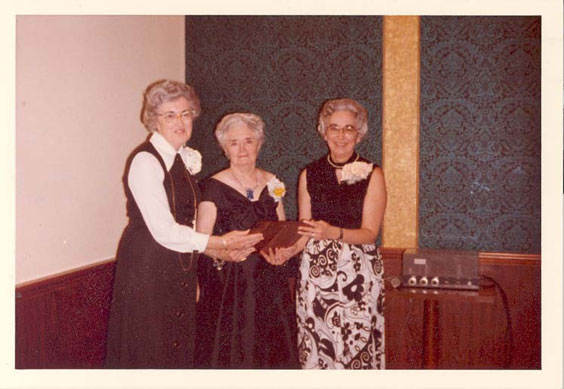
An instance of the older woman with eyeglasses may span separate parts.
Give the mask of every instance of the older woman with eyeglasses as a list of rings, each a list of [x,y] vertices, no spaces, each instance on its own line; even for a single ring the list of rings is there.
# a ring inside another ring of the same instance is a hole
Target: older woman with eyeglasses
[[[193,121],[200,113],[199,99],[191,87],[181,82],[162,80],[151,85],[145,90],[142,121],[151,134],[148,140],[135,149],[128,159],[123,177],[129,222],[119,243],[109,324],[105,368],[193,368],[197,285],[198,253],[211,249],[233,249],[237,254],[226,259],[239,262],[254,250],[253,246],[263,238],[260,234],[249,234],[245,231],[234,231],[218,236],[196,231],[197,212],[200,194],[194,175],[201,169],[201,157],[198,152],[185,146],[192,134]]]
[[[298,249],[305,247],[302,254],[297,292],[298,349],[302,368],[311,369],[384,369],[384,321],[383,310],[384,290],[382,261],[375,242],[379,234],[386,204],[386,190],[382,169],[361,156],[355,151],[355,147],[367,134],[367,113],[363,106],[351,99],[326,100],[321,109],[318,120],[318,131],[327,144],[329,152],[320,159],[308,165],[300,175],[298,192],[299,218],[309,225],[300,229],[303,236]]]

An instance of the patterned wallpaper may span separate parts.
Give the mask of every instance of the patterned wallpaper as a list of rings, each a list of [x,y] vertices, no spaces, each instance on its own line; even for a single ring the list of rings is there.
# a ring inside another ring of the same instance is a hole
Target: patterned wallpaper
[[[299,173],[307,163],[326,153],[326,146],[315,130],[318,110],[324,100],[337,97],[351,97],[361,102],[369,111],[369,134],[358,149],[366,157],[379,164],[381,159],[381,17],[373,16],[186,16],[186,81],[195,87],[202,104],[202,114],[195,124],[191,146],[203,152],[204,164],[200,179],[227,166],[227,162],[213,136],[213,128],[224,114],[240,111],[253,112],[262,117],[266,124],[266,138],[257,165],[274,173],[285,182],[289,191],[285,199],[286,214],[289,219],[297,218],[296,199],[296,187]]]
[[[541,17],[421,17],[421,97],[419,246],[424,247],[489,251],[512,251],[540,253],[541,213],[541,166],[540,87],[541,73],[540,50]]]

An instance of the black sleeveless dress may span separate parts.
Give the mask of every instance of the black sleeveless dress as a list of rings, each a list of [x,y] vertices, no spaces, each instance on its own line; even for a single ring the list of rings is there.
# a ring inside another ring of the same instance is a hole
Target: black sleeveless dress
[[[299,368],[296,345],[295,306],[292,301],[289,288],[288,277],[297,277],[295,266],[274,266],[254,252],[245,261],[237,263],[225,262],[221,270],[217,269],[209,258],[200,262],[199,272],[200,300],[197,305],[197,367],[204,368],[256,369],[261,368]],[[245,230],[251,228],[258,220],[278,220],[276,212],[277,204],[265,188],[257,201],[251,201],[231,187],[211,177],[202,184],[202,201],[212,201],[217,208],[217,217],[214,229],[214,235],[220,235],[233,230]]]
[[[384,369],[384,326],[383,305],[384,299],[383,268],[380,254],[375,244],[351,245],[335,240],[318,240],[310,239],[303,252],[299,272],[297,299],[298,347],[302,368],[313,369]],[[372,172],[364,179],[353,184],[337,181],[335,170],[324,157],[306,166],[308,192],[311,198],[312,217],[316,220],[324,220],[333,225],[349,229],[361,228],[363,204]],[[360,157],[357,161],[369,163],[366,159]]]
[[[195,320],[197,258],[191,253],[181,253],[167,249],[155,241],[148,229],[128,185],[127,179],[132,160],[139,152],[149,152],[158,160],[164,171],[164,185],[171,210],[178,223],[192,227],[199,191],[197,184],[183,164],[179,155],[169,173],[158,152],[150,142],[145,142],[134,151],[128,160],[123,178],[127,202],[129,222],[123,234],[118,248],[116,268],[108,331],[105,368],[193,368]]]

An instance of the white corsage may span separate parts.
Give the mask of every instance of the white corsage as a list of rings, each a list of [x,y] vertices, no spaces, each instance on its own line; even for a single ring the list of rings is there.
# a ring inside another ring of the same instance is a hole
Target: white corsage
[[[344,165],[341,171],[341,180],[345,182],[350,185],[360,181],[366,179],[370,173],[373,169],[373,164],[365,162],[361,162],[360,161],[349,163]]]
[[[275,176],[273,176],[267,183],[268,190],[270,195],[276,202],[280,202],[285,195],[286,193],[286,189],[284,183],[281,181]]]
[[[202,157],[200,153],[196,150],[189,147],[184,147],[184,151],[183,156],[185,165],[192,175],[194,175],[200,172],[202,167]]]

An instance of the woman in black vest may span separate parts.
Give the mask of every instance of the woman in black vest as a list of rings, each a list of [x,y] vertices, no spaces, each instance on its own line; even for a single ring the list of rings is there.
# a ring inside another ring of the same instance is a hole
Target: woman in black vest
[[[254,250],[252,246],[262,239],[261,235],[238,231],[216,236],[196,232],[197,207],[200,195],[194,176],[201,168],[201,156],[197,151],[184,146],[191,136],[193,120],[200,114],[199,100],[192,87],[182,83],[163,79],[151,85],[145,91],[142,121],[151,134],[148,140],[135,149],[128,159],[123,179],[127,203],[128,224],[119,243],[109,324],[105,366],[111,368],[193,368],[195,306],[197,298],[197,279],[198,253],[208,249],[233,249],[226,259],[236,261],[244,259]]]

